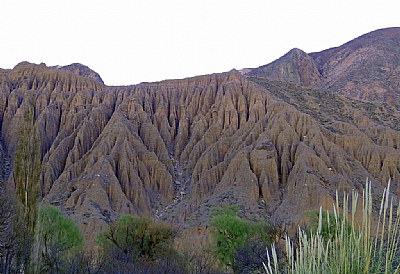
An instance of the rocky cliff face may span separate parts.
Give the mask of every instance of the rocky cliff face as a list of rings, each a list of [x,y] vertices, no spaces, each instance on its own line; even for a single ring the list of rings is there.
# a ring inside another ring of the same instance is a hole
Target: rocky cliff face
[[[287,54],[271,64],[266,65],[253,69],[245,74],[249,76],[298,84],[305,87],[323,87],[332,91],[338,92],[352,98],[370,101],[386,102],[390,104],[400,105],[400,28],[389,28],[375,31],[361,36],[341,46],[319,52],[307,54],[297,49],[292,50]]]
[[[350,99],[324,89],[302,88],[299,84],[314,83],[302,73],[290,80],[284,83],[257,76],[244,77],[238,71],[125,87],[108,87],[89,77],[65,70],[27,63],[21,63],[11,70],[0,71],[0,116],[3,178],[12,186],[13,179],[10,169],[21,126],[24,110],[32,101],[35,109],[35,125],[41,141],[41,187],[43,201],[57,206],[79,224],[88,240],[110,221],[125,213],[133,213],[175,223],[186,238],[206,231],[211,206],[223,203],[234,203],[240,206],[241,214],[251,219],[265,218],[273,224],[287,225],[301,221],[305,210],[321,206],[331,208],[335,191],[360,189],[368,176],[374,183],[374,193],[379,196],[383,186],[392,177],[394,194],[399,195],[400,169],[400,110],[393,105],[368,103]],[[293,56],[299,55],[297,64],[314,67],[319,66],[301,52],[293,51]]]
[[[260,78],[264,78],[270,80],[280,81],[299,85],[307,87],[318,87],[321,83],[321,75],[317,68],[315,61],[305,52],[299,49],[293,49],[287,53],[287,54],[270,64],[245,72],[245,75]]]

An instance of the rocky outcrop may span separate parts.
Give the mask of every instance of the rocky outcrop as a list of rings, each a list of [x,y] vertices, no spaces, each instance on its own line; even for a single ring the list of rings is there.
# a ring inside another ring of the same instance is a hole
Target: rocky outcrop
[[[100,75],[99,74],[88,67],[84,65],[78,63],[74,63],[66,66],[56,66],[56,68],[62,70],[71,72],[77,75],[83,76],[93,80],[101,84],[105,84],[104,83]]]
[[[280,81],[299,85],[307,87],[316,87],[320,86],[321,80],[320,81],[321,76],[313,59],[305,52],[299,49],[295,48],[277,60],[269,64],[245,72],[245,75],[254,77],[263,78],[270,80]]]

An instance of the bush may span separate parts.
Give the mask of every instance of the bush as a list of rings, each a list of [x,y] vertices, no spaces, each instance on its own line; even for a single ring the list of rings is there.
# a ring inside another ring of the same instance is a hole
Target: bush
[[[234,206],[225,206],[223,207],[217,207],[212,209],[212,216],[211,220],[213,243],[213,249],[218,259],[222,266],[232,265],[234,260],[234,255],[235,249],[243,245],[248,240],[252,238],[257,238],[265,241],[269,241],[269,227],[265,222],[261,221],[254,222],[240,218],[236,215],[238,208]]]
[[[164,255],[172,249],[171,242],[174,236],[174,230],[169,226],[161,222],[153,222],[150,220],[145,218],[141,218],[131,215],[123,215],[114,223],[97,235],[96,241],[103,251],[112,250],[116,253],[121,253],[129,257],[144,257],[151,260],[155,259],[160,255]]]
[[[175,232],[172,227],[162,222],[154,222],[148,219],[138,217],[131,215],[123,215],[116,221],[97,235],[96,240],[102,254],[100,273],[186,273],[184,259],[172,246],[172,241],[175,235]]]

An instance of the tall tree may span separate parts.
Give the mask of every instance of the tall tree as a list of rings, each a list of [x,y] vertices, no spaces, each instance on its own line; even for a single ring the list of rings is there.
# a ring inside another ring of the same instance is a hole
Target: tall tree
[[[37,212],[37,204],[39,193],[39,184],[41,163],[40,158],[40,141],[36,131],[34,115],[34,100],[32,96],[24,107],[23,121],[15,153],[14,164],[14,168],[13,172],[18,205],[19,212],[23,217],[30,234],[33,235],[34,231]]]

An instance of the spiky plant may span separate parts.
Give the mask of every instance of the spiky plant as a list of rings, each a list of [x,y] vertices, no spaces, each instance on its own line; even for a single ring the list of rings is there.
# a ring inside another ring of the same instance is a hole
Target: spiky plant
[[[278,262],[275,246],[271,245],[271,252],[272,256],[268,256],[264,267],[267,274],[288,273],[294,274],[331,273],[399,273],[400,263],[398,259],[399,251],[400,208],[399,204],[396,211],[393,199],[390,195],[390,179],[383,193],[378,218],[373,217],[371,182],[367,180],[362,193],[362,218],[361,222],[356,222],[356,213],[359,196],[358,192],[353,191],[351,195],[351,202],[349,202],[349,194],[344,193],[342,208],[339,207],[339,196],[336,192],[336,202],[333,208],[333,216],[328,212],[324,215],[321,207],[319,215],[318,228],[315,233],[308,234],[303,230],[299,228],[297,248],[295,248],[292,240],[286,235],[286,262]],[[334,222],[334,228],[329,237],[322,237],[322,226],[331,228]]]

